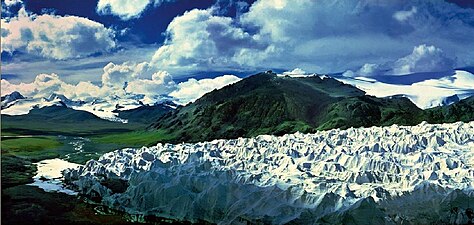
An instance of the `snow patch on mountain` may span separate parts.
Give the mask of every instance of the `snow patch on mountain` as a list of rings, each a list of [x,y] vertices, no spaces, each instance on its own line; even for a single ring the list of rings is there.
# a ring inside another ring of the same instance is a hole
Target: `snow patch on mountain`
[[[102,204],[133,214],[153,215],[194,222],[202,220],[220,224],[244,224],[248,221],[275,224],[293,223],[304,224],[328,221],[335,224],[348,224],[362,222],[366,224],[386,224],[467,223],[469,218],[466,210],[474,204],[474,122],[430,125],[425,122],[416,126],[402,126],[338,129],[308,134],[297,133],[280,136],[261,135],[257,137],[196,143],[164,144],[136,149],[128,148],[104,154],[97,160],[90,160],[84,166],[64,171],[65,180],[82,194],[101,198]],[[107,182],[114,179],[126,181],[129,186],[124,190],[115,193]]]
[[[433,73],[433,78],[420,79],[413,82],[406,81],[413,78],[417,75],[409,76],[397,76],[397,80],[383,81],[388,80],[386,75],[378,77],[346,77],[344,76],[334,77],[338,80],[344,83],[353,85],[364,91],[369,95],[373,95],[377,97],[385,97],[397,95],[401,95],[407,97],[419,107],[423,109],[454,103],[453,98],[464,99],[474,95],[474,74],[466,71],[456,70],[454,74],[451,74],[440,77],[435,77]],[[419,74],[420,78],[423,75]]]

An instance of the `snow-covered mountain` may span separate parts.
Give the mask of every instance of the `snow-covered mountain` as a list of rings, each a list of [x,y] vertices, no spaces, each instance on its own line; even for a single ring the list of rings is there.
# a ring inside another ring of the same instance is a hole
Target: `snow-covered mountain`
[[[102,198],[102,204],[133,214],[153,215],[194,222],[202,220],[220,224],[245,224],[249,221],[276,224],[294,223],[300,224],[465,224],[469,221],[468,209],[474,207],[474,122],[433,125],[424,123],[412,127],[403,126],[339,129],[309,134],[298,133],[279,136],[262,135],[255,138],[244,138],[185,144],[159,144],[153,147],[135,149],[129,148],[108,153],[95,160],[88,161],[84,166],[64,172],[66,181],[82,194]],[[127,190],[115,191],[106,181],[121,179],[128,182]]]
[[[403,96],[407,97],[419,107],[423,109],[450,104],[474,95],[474,75],[470,72],[461,70],[457,70],[452,73],[423,73],[404,75],[386,75],[367,77],[355,77],[333,76],[338,80],[344,83],[353,85],[369,94],[378,97],[397,96]]]
[[[11,106],[12,105],[14,105],[16,101],[23,99],[25,99],[26,98],[19,93],[20,92],[15,91],[11,93],[1,97],[1,108],[2,110],[7,108]]]
[[[49,106],[68,106],[68,104],[74,105],[75,102],[68,99],[65,96],[53,94],[48,97],[34,98],[21,98],[11,102],[6,108],[2,108],[1,114],[10,115],[21,115],[28,114],[31,109],[36,108],[41,108]],[[2,104],[3,106],[3,101]]]
[[[7,115],[21,115],[28,114],[31,109],[36,108],[41,108],[49,106],[64,106],[76,110],[87,111],[103,119],[119,122],[126,123],[127,120],[119,117],[119,112],[138,108],[142,106],[149,105],[142,102],[141,99],[129,98],[122,98],[115,96],[111,96],[106,99],[95,99],[88,101],[76,100],[72,100],[63,95],[54,93],[47,97],[25,98],[18,92],[13,92],[12,94],[2,97],[2,109],[1,113]],[[161,104],[160,100],[154,104]],[[15,96],[22,96],[20,97],[14,99]],[[162,101],[166,101],[165,97]],[[3,101],[4,97],[6,101]]]

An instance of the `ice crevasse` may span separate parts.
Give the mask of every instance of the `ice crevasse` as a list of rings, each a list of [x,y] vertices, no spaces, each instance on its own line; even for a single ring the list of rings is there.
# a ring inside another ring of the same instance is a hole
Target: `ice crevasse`
[[[171,144],[158,144],[152,147],[128,148],[107,153],[96,160],[90,160],[84,166],[64,171],[65,180],[77,191],[85,195],[99,197],[102,204],[133,214],[150,215],[194,222],[204,221],[220,224],[247,224],[248,222],[270,224],[401,224],[405,223],[425,224],[441,222],[463,224],[472,220],[469,210],[474,208],[474,123],[430,124],[424,122],[416,126],[398,126],[338,129],[307,134],[296,133],[279,136],[262,135],[254,138],[243,138],[195,143]],[[126,185],[121,191],[111,186],[111,180],[122,180]]]

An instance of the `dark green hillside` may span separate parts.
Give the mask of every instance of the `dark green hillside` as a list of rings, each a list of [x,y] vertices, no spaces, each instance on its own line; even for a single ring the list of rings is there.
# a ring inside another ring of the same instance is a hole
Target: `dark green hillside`
[[[410,124],[421,122],[422,111],[406,98],[391,98],[379,99],[374,97],[366,96],[364,92],[352,86],[344,84],[332,78],[323,79],[317,76],[300,78],[280,77],[273,73],[260,73],[218,90],[212,91],[193,103],[179,109],[162,117],[149,127],[160,130],[177,137],[177,141],[199,141],[223,138],[247,137],[262,134],[278,134],[292,133],[297,131],[306,132],[312,132],[319,129],[325,129],[381,125],[387,125],[395,123]]]
[[[383,126],[395,124],[404,125],[414,125],[423,121],[423,110],[420,109],[408,99],[403,97],[378,98],[371,96],[364,95],[366,96],[361,96],[346,98],[330,105],[327,110],[322,114],[321,123],[317,128],[320,130],[324,130],[336,128],[340,128],[344,129],[352,127],[358,127]]]
[[[462,100],[454,104],[447,106],[442,106],[429,109],[425,110],[426,116],[426,120],[430,123],[450,123],[458,121],[468,122],[474,120],[474,96],[470,97]]]

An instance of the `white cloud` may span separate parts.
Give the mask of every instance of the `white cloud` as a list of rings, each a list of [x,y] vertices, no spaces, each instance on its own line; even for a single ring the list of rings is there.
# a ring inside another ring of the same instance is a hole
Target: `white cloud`
[[[2,40],[1,45],[2,51],[9,52],[20,51],[48,58],[63,60],[73,58],[78,58],[88,56],[92,54],[107,52],[115,48],[114,31],[97,22],[85,18],[74,16],[60,16],[44,14],[42,15],[28,14],[23,7],[15,18],[1,18],[2,36]]]
[[[444,54],[442,50],[433,46],[423,45],[415,46],[411,54],[399,59],[394,63],[393,70],[392,74],[407,74],[421,72],[435,72],[448,71],[453,70],[455,65],[453,60],[449,58]]]
[[[381,70],[381,66],[377,64],[367,63],[366,63],[358,70],[358,74],[362,75],[363,76],[369,76],[380,75],[384,73],[385,72]]]
[[[368,63],[366,63],[358,70],[354,72],[355,71],[349,70],[345,71],[342,75],[346,77],[353,77],[362,76],[367,77],[380,75],[384,75],[386,71],[382,70],[380,65],[376,64]]]
[[[59,75],[55,74],[38,74],[32,83],[25,83],[13,84],[3,78],[1,81],[1,95],[3,96],[16,90],[26,97],[35,98],[41,98],[50,96],[52,94],[60,94],[72,100],[81,100],[89,102],[95,99],[102,100],[124,101],[124,102],[140,100],[146,104],[151,104],[166,99],[172,98],[178,103],[185,104],[195,100],[210,91],[224,87],[226,85],[237,82],[241,79],[233,75],[225,75],[209,79],[203,79],[199,80],[193,79],[177,84],[175,83],[171,74],[166,71],[156,71],[145,62],[141,63],[136,63],[126,62],[122,64],[109,63],[103,68],[104,72],[102,76],[103,84],[99,85],[83,81],[76,84],[72,84],[62,81]]]
[[[1,96],[3,96],[7,94],[9,94],[15,91],[22,93],[22,95],[31,96],[31,95],[34,91],[35,87],[34,87],[33,83],[26,83],[12,84],[8,81],[4,79],[1,79],[1,85],[0,83],[1,89]]]
[[[344,71],[343,76],[349,77],[362,76],[366,77],[382,75],[401,75],[424,72],[441,72],[452,71],[455,66],[455,61],[445,55],[441,49],[434,46],[430,46],[423,44],[424,45],[415,46],[411,54],[402,57],[393,62],[388,62],[382,65],[378,64],[368,63],[364,64],[360,69],[355,72],[351,70]]]
[[[141,94],[154,97],[158,95],[166,95],[175,90],[176,89],[176,85],[171,75],[166,71],[158,71],[152,75],[152,80],[144,79],[131,80],[125,90],[130,93]]]
[[[166,32],[168,37],[163,46],[158,49],[152,59],[152,63],[160,67],[173,68],[180,68],[184,67],[191,68],[209,69],[230,68],[238,68],[242,63],[240,56],[245,52],[246,55],[266,50],[266,45],[258,40],[258,36],[254,36],[235,26],[232,18],[213,15],[213,8],[205,10],[194,9],[181,16],[176,17],[169,25]]]
[[[140,16],[148,6],[153,5],[151,6],[158,7],[162,3],[166,1],[172,1],[170,0],[99,0],[97,4],[97,8],[96,9],[99,14],[104,15],[114,15],[118,16],[123,20],[128,20],[140,17]]]
[[[233,75],[225,75],[210,79],[205,79],[197,80],[193,78],[185,82],[179,83],[176,91],[171,92],[169,95],[177,99],[180,104],[187,104],[196,100],[201,97],[205,94],[214,90],[215,89],[219,89],[227,85],[240,81],[241,79]]]
[[[305,71],[300,68],[296,68],[290,71],[287,71],[283,72],[283,75],[297,75],[306,74],[306,71]]]
[[[53,74],[38,74],[33,82],[29,83],[25,83],[13,84],[8,81],[4,79],[1,80],[1,95],[3,96],[10,93],[14,91],[20,92],[23,96],[28,97],[33,97],[37,98],[46,97],[50,96],[53,93],[60,94],[64,94],[68,93],[69,96],[74,97],[70,94],[75,92],[75,86],[67,83],[63,82],[57,74],[51,73]]]
[[[73,99],[79,99],[85,101],[91,101],[94,99],[103,98],[109,94],[110,94],[110,90],[109,89],[92,84],[91,82],[81,81],[74,88],[70,89],[68,93],[65,93],[65,96],[67,96]]]
[[[54,74],[40,74],[38,75],[33,83],[35,87],[35,91],[34,93],[35,97],[47,97],[53,93],[62,94],[66,93],[74,88],[74,86],[66,83],[62,81],[58,75],[53,73]]]
[[[397,20],[401,22],[403,22],[410,18],[411,17],[415,14],[417,13],[417,9],[414,5],[410,10],[406,11],[400,10],[402,11],[398,11],[393,14],[393,17]]]
[[[102,83],[104,86],[117,87],[120,89],[126,87],[127,82],[136,79],[141,75],[150,70],[147,62],[138,63],[126,62],[118,65],[111,62],[103,68],[104,72],[102,76]]]

